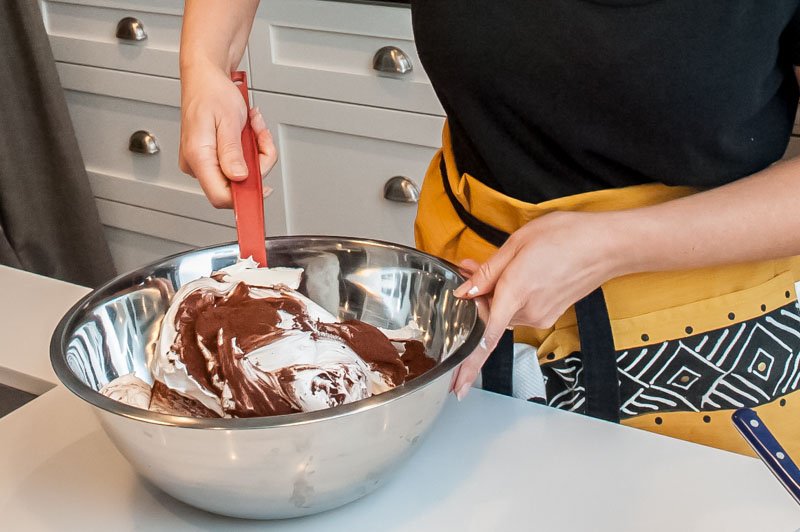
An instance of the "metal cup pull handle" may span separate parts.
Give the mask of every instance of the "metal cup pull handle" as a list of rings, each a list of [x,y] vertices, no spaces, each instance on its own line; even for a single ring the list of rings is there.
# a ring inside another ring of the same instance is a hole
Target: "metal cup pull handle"
[[[373,57],[373,66],[374,70],[383,73],[401,75],[405,75],[413,70],[413,65],[408,55],[399,48],[392,46],[387,46],[378,50]]]
[[[153,134],[145,130],[140,130],[133,133],[130,138],[128,149],[132,152],[148,155],[152,155],[158,153],[160,149],[157,139]]]
[[[419,189],[415,183],[406,177],[400,176],[396,176],[389,179],[384,186],[384,198],[390,201],[402,203],[418,203],[420,195]]]
[[[143,41],[147,39],[147,34],[142,23],[139,19],[132,17],[125,17],[118,22],[116,30],[116,37],[121,40],[130,41]]]

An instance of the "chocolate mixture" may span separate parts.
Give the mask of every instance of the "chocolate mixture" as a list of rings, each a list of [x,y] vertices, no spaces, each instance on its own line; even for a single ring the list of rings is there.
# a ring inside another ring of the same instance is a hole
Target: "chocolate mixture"
[[[381,373],[390,385],[397,386],[420,375],[434,366],[436,361],[426,356],[423,344],[415,340],[402,341],[403,355],[377,327],[355,320],[338,323],[325,323],[312,320],[302,302],[290,296],[288,288],[274,287],[281,295],[277,297],[253,298],[246,283],[239,283],[224,297],[205,291],[193,292],[181,302],[175,321],[177,336],[172,348],[186,366],[188,374],[207,390],[222,398],[225,383],[232,397],[224,408],[227,413],[237,417],[265,416],[301,412],[300,408],[292,399],[291,385],[300,366],[293,366],[255,377],[244,369],[242,362],[246,354],[277,340],[288,332],[278,326],[281,322],[280,310],[293,316],[293,329],[311,333],[313,338],[327,337],[338,339],[347,345],[375,371]],[[330,398],[331,407],[345,402],[345,394],[336,389],[335,382],[345,382],[349,387],[357,384],[343,368],[341,373],[322,372],[314,382],[314,392],[323,389]],[[168,401],[167,390],[153,390],[153,401]],[[182,408],[208,418],[208,410],[182,404]]]

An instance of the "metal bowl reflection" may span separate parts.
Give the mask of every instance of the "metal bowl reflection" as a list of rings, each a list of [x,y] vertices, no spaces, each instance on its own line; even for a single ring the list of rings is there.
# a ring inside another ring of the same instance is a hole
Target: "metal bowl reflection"
[[[439,414],[447,394],[451,371],[475,348],[485,328],[474,303],[455,299],[451,291],[463,280],[454,268],[441,260],[401,245],[336,237],[285,237],[268,239],[270,266],[299,266],[306,269],[301,291],[342,319],[360,319],[380,327],[399,328],[414,319],[424,331],[424,344],[439,363],[426,374],[386,393],[336,408],[308,413],[245,419],[197,419],[164,415],[132,407],[103,397],[97,390],[117,376],[135,371],[139,375],[149,375],[147,364],[156,344],[161,322],[174,292],[184,283],[236,262],[238,246],[231,244],[183,253],[121,276],[83,298],[62,318],[51,339],[51,360],[56,373],[67,388],[92,405],[110,439],[141,475],[179,500],[212,512],[246,518],[284,518],[311,514],[340,506],[374,490],[409,456]]]

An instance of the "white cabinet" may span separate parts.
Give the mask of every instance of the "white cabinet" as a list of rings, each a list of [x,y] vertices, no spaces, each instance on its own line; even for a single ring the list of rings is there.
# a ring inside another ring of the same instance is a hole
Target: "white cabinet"
[[[193,248],[228,242],[235,239],[235,228],[204,222],[153,210],[146,209],[120,202],[106,200],[97,198],[97,206],[101,221],[105,227],[105,233],[111,250],[115,265],[120,272],[132,270],[163,257]]]
[[[207,201],[197,181],[182,173],[178,166],[180,115],[180,88],[178,80],[155,77],[70,64],[58,64],[58,70],[82,155],[96,196],[103,199],[117,201],[205,221],[234,226],[232,211],[214,209]],[[131,137],[146,132],[157,144],[158,152],[149,154],[133,152],[130,148]],[[279,231],[283,230],[283,216],[279,215],[269,222]]]
[[[111,226],[105,226],[105,235],[118,272],[126,272],[134,270],[144,265],[174,254],[190,250],[192,246],[164,239]]]
[[[265,202],[266,235],[315,234],[358,236],[412,244],[416,205],[384,199],[384,184],[397,175],[408,179],[407,187],[419,187],[432,155],[440,145],[443,114],[414,46],[408,6],[371,5],[325,0],[262,0],[241,68],[250,68],[251,98],[262,110],[280,149],[280,160],[268,179],[275,192]],[[211,208],[196,181],[180,172],[178,164],[180,129],[180,95],[178,55],[183,2],[175,0],[39,0],[84,161],[117,268],[123,272],[185,249],[236,240],[233,212]],[[156,153],[136,153],[130,149],[131,136],[145,134],[159,146]],[[123,20],[144,32],[146,38],[139,40],[117,37],[117,26]],[[376,70],[373,59],[382,48],[384,63]],[[385,72],[397,68],[406,72]]]
[[[254,89],[440,115],[444,114],[429,80],[420,63],[413,37],[410,12],[407,6],[387,7],[330,1],[306,0],[262,0],[249,40],[250,60],[253,65],[252,84]],[[383,59],[382,71],[374,66],[376,55]],[[402,66],[404,73],[392,72],[394,65]]]
[[[169,76],[177,72],[181,19],[180,15],[172,15],[48,1],[43,3],[46,25],[56,60]],[[116,37],[118,23],[131,33],[126,39]]]
[[[84,66],[59,63],[58,69],[73,124],[101,218],[117,269],[122,272],[139,267],[155,259],[193,247],[228,242],[236,238],[232,212],[211,207],[195,180],[181,173],[177,164],[179,132],[179,81]],[[150,154],[136,153],[129,150],[130,136],[146,130],[157,143],[158,151]],[[280,216],[273,225],[280,228],[283,220]]]
[[[413,223],[417,204],[392,201],[384,198],[384,184],[395,176],[403,176],[418,187],[432,156],[441,144],[441,131],[444,121],[441,117],[254,91],[254,103],[260,107],[275,137],[280,153],[280,160],[269,179],[276,192],[267,202],[267,210],[284,207],[287,231],[293,234],[330,234],[373,238],[413,245]]]
[[[42,0],[41,5],[45,24],[55,59],[61,62],[94,66],[117,70],[149,74],[179,78],[179,49],[182,18],[182,2],[171,1],[167,2],[141,0],[137,1],[68,0],[64,1]],[[247,53],[239,69],[248,70]]]

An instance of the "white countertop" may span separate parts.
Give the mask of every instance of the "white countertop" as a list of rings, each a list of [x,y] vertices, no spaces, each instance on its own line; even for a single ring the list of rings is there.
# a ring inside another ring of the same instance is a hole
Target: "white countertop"
[[[800,528],[800,509],[759,461],[476,390],[461,404],[451,400],[424,444],[392,481],[372,495],[337,510],[307,518],[277,522],[243,521],[214,516],[177,502],[138,478],[102,431],[89,408],[60,385],[0,421],[0,528],[11,530],[325,530],[370,531],[471,530],[663,530],[788,531]],[[0,360],[0,382],[30,388],[43,381],[56,382],[48,361],[50,333],[61,316],[87,289],[0,267],[0,334],[5,341]]]

